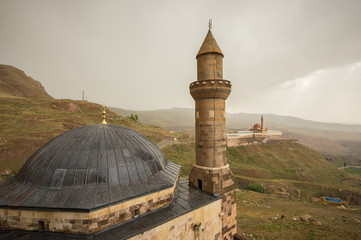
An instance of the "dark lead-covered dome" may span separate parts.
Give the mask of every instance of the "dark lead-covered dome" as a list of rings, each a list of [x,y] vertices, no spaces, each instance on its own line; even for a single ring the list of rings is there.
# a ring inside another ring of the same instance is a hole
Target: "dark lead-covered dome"
[[[116,203],[173,186],[179,173],[179,166],[167,161],[158,147],[145,137],[134,130],[114,125],[93,125],[73,129],[58,136],[39,149],[29,158],[20,171],[18,175],[0,183],[0,207],[41,208],[92,210],[107,205]]]

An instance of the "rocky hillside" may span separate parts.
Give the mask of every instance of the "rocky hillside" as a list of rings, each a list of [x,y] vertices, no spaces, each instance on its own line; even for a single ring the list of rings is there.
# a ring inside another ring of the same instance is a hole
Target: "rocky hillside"
[[[54,99],[47,93],[41,83],[28,76],[22,71],[14,67],[5,65],[0,65],[0,167],[0,178],[16,173],[29,156],[37,149],[51,139],[63,132],[76,127],[93,124],[97,124],[101,122],[101,116],[102,106],[98,104],[85,101],[79,101],[64,99]],[[159,127],[142,125],[138,122],[119,115],[108,109],[107,110],[108,123],[120,125],[134,129],[147,136],[154,142],[159,142],[169,135],[167,131]]]
[[[9,65],[0,65],[0,97],[8,97],[35,98],[42,98],[49,99],[53,98],[45,91],[45,89],[40,82],[35,80],[28,76],[21,70]]]

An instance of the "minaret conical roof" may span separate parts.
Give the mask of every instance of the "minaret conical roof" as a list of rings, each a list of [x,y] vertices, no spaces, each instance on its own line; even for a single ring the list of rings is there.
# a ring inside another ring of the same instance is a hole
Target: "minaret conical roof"
[[[203,42],[201,47],[198,52],[196,58],[198,58],[198,56],[208,53],[217,53],[222,55],[222,58],[224,55],[217,43],[211,31],[212,30],[209,30]]]

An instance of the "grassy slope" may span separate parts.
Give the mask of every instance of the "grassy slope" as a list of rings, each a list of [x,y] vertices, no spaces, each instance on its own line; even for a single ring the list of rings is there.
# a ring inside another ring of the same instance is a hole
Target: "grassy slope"
[[[167,146],[166,147],[162,149],[162,151],[167,159],[173,162],[182,166],[181,171],[181,176],[187,179],[189,175],[193,164],[195,163],[195,144],[193,143],[186,143],[184,144],[174,144]]]
[[[361,209],[346,210],[320,206],[311,202],[311,197],[329,196],[340,197],[354,204],[361,205],[361,178],[351,170],[352,175],[342,170],[337,169],[324,159],[322,155],[311,149],[300,144],[288,142],[271,145],[252,145],[227,149],[227,155],[235,180],[236,187],[243,189],[252,184],[261,184],[266,188],[267,194],[261,194],[245,190],[237,190],[237,217],[238,231],[244,239],[337,239],[341,238],[348,239],[361,239]],[[193,142],[185,144],[173,144],[162,149],[167,159],[182,165],[182,174],[185,178],[189,175],[192,165],[195,161],[195,147]],[[313,222],[301,222],[299,217],[306,214],[312,215]],[[317,220],[322,225],[316,225]]]
[[[227,157],[235,178],[236,187],[245,188],[251,184],[261,184],[265,186],[267,192],[272,193],[282,194],[288,197],[302,197],[307,201],[313,196],[320,196],[326,194],[350,200],[354,204],[361,204],[361,180],[356,176],[352,176],[335,168],[332,164],[325,160],[322,155],[309,148],[297,143],[287,142],[268,145],[251,145],[227,149]],[[188,143],[186,144],[174,144],[163,149],[164,154],[169,160],[182,165],[182,175],[186,177],[190,172],[192,165],[195,161],[195,156],[194,143]],[[343,188],[343,192],[338,190]]]
[[[48,95],[42,87],[40,83],[28,77],[21,71],[9,66],[0,65],[0,169],[0,180],[2,175],[9,175],[4,171],[11,170],[15,173],[33,152],[51,139],[63,132],[76,127],[93,124],[97,124],[101,122],[101,116],[102,106],[97,104],[84,101],[66,100],[60,100],[54,99]],[[108,123],[119,125],[134,129],[151,139],[154,142],[159,142],[168,136],[167,131],[159,127],[143,125],[127,118],[118,115],[108,109],[107,118]]]
[[[243,190],[237,192],[237,217],[238,233],[246,239],[297,239],[301,240],[306,239],[361,239],[361,209],[346,210],[314,204],[297,200],[291,200],[275,194],[261,194],[251,191]],[[311,216],[312,221],[306,222],[301,221],[300,217],[307,214]]]

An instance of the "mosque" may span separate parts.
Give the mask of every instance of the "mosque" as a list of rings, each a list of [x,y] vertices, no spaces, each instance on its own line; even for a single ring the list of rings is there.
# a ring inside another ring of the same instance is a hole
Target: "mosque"
[[[254,132],[252,133],[257,133],[268,134],[268,126],[265,130],[264,125],[264,118],[262,114],[261,119],[261,125],[257,124],[259,123],[254,124],[252,128],[248,131]]]
[[[197,55],[197,80],[190,84],[190,94],[195,99],[196,133],[196,161],[192,169],[188,180],[180,178],[180,166],[165,159],[159,148],[148,139],[136,131],[119,126],[107,124],[104,115],[102,124],[80,127],[61,134],[36,151],[26,162],[17,175],[0,183],[0,239],[52,239],[56,240],[75,239],[113,240],[124,239],[234,239],[237,230],[236,217],[236,203],[233,176],[226,159],[225,114],[225,102],[231,91],[231,82],[223,79],[223,54],[212,33],[210,28]]]
[[[297,141],[297,139],[291,138],[286,138],[282,136],[282,132],[278,130],[269,130],[268,127],[264,128],[264,118],[265,117],[261,116],[261,125],[256,123],[247,131],[238,131],[230,133],[226,133],[226,137],[227,147],[231,147],[249,145],[259,144],[276,143],[284,141]]]

